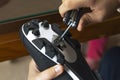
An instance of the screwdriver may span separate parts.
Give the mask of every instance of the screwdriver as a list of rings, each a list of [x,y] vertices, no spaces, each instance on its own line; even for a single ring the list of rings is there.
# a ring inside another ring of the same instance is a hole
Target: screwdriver
[[[90,8],[78,8],[80,9],[71,10],[66,13],[63,19],[63,22],[68,26],[66,30],[62,33],[63,34],[59,36],[54,40],[54,44],[57,46],[61,46],[59,45],[62,44],[62,41],[64,37],[71,27],[74,28],[76,28],[78,25],[79,21],[84,14],[92,11],[91,10]]]
[[[74,28],[76,28],[78,25],[79,21],[84,14],[92,11],[90,10],[92,9],[85,7],[87,8],[81,8],[73,10],[68,11],[65,15],[63,19],[63,21],[68,27],[67,28],[59,38],[59,40],[61,40],[69,30],[71,27]]]

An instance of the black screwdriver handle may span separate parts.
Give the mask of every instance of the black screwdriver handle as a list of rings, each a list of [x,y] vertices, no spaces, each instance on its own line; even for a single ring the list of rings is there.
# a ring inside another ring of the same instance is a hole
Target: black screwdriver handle
[[[73,24],[72,27],[75,28],[78,26],[79,21],[84,14],[92,11],[90,8],[78,8],[80,9],[72,10],[71,10],[66,13],[65,14],[64,19],[63,17],[63,22],[68,26],[70,26],[68,25],[72,23]]]
[[[71,10],[66,13],[65,14],[63,20],[63,21],[67,26],[68,21],[69,23],[70,16],[72,12],[72,10]]]
[[[82,16],[86,13],[92,12],[93,11],[89,8],[79,8],[78,14],[76,18],[76,19],[75,23],[76,21],[75,29],[77,27]]]

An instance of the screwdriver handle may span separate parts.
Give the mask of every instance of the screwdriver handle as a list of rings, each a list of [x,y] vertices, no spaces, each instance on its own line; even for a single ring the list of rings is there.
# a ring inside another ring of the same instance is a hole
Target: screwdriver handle
[[[63,20],[63,21],[66,25],[69,21],[72,10],[71,10],[66,13],[65,14]]]
[[[68,26],[72,23],[73,24],[72,27],[75,28],[78,26],[79,21],[84,14],[92,11],[91,9],[87,7],[88,8],[81,8],[73,10],[71,10],[66,13],[65,14],[64,19],[63,17],[63,22]]]
[[[75,23],[76,21],[75,29],[77,27],[82,16],[86,13],[92,12],[93,11],[89,8],[80,8],[78,12],[78,14],[76,18],[76,19]]]

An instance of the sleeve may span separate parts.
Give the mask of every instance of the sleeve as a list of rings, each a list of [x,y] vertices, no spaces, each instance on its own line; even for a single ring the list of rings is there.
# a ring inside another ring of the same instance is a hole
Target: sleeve
[[[86,53],[86,57],[91,59],[95,61],[96,61],[100,60],[104,53],[104,49],[105,50],[108,39],[108,37],[103,37],[101,38],[88,41],[88,45]]]

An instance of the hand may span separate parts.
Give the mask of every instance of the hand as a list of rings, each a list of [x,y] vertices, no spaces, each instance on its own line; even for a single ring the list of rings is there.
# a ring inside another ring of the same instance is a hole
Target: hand
[[[70,10],[79,8],[83,7],[87,7],[91,8],[92,12],[88,13],[86,13],[86,14],[82,16],[81,20],[79,22],[78,28],[76,28],[80,31],[82,28],[83,27],[88,24],[93,23],[100,22],[109,17],[114,13],[112,12],[116,12],[116,10],[119,4],[119,1],[117,0],[62,0],[63,2],[59,8],[59,11],[62,17],[63,17],[66,12]]]
[[[63,68],[60,64],[52,67],[43,71],[44,72],[40,72],[37,68],[35,62],[33,60],[30,62],[29,69],[28,80],[50,80],[58,76],[63,72]]]

